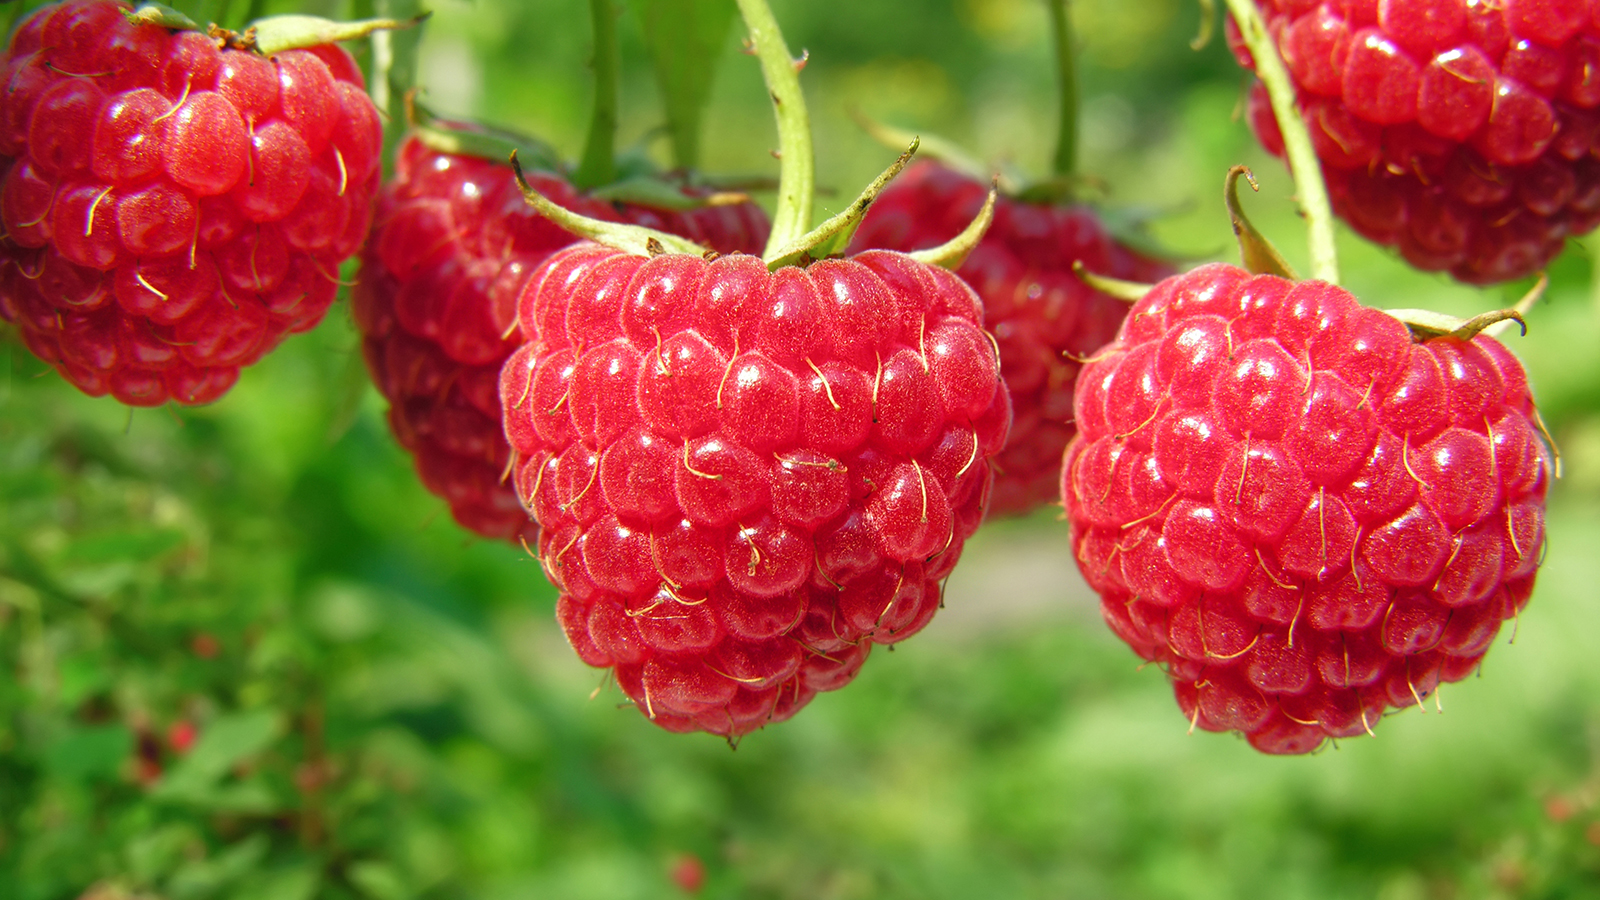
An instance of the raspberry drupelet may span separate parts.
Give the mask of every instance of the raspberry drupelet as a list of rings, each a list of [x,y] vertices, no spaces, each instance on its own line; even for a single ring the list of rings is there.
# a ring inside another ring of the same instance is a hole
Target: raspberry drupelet
[[[1072,271],[1076,260],[1097,275],[1149,284],[1171,273],[1171,268],[1128,249],[1108,234],[1091,207],[1026,202],[1001,196],[996,203],[993,225],[958,271],[984,301],[986,323],[998,340],[1003,377],[1011,395],[1015,419],[1006,448],[995,458],[996,476],[991,506],[993,514],[1019,514],[1057,500],[1062,452],[1073,435],[1073,390],[1081,363],[1114,337],[1129,304],[1088,287]],[[854,240],[853,247],[913,251],[938,245],[957,235],[980,210],[989,186],[934,162],[918,162],[893,182],[873,204]]]
[[[0,221],[0,316],[16,325],[28,347],[83,392],[139,406],[213,402],[235,384],[240,367],[253,363],[289,334],[316,326],[336,295],[339,264],[358,249],[366,234],[379,177],[380,123],[352,58],[333,44],[267,56],[226,48],[201,33],[127,22],[127,3],[81,0],[39,9],[20,25],[1,61],[6,87],[0,118]]]
[[[1473,673],[1504,620],[1519,614],[1529,597],[1543,548],[1545,496],[1550,462],[1522,367],[1498,341],[1485,335],[1416,341],[1402,322],[1321,281],[1289,282],[1215,263],[1162,282],[1135,304],[1117,340],[1081,373],[1077,401],[1078,437],[1068,450],[1061,488],[1079,569],[1102,598],[1106,621],[1141,656],[1165,666],[1184,714],[1200,729],[1241,731],[1259,751],[1308,753],[1327,739],[1369,733],[1387,709],[1416,705],[1444,683]]]
[[[435,151],[413,136],[400,145],[394,177],[380,193],[376,217],[353,294],[355,315],[373,380],[390,404],[388,420],[399,442],[412,455],[425,487],[448,502],[458,523],[484,537],[535,542],[537,530],[506,475],[510,452],[502,428],[498,381],[501,364],[521,342],[515,332],[517,299],[529,274],[551,254],[578,239],[537,214],[523,199],[508,165],[476,157]],[[582,194],[556,175],[528,173],[538,190],[559,204],[594,218],[632,221],[685,236],[724,251],[758,252],[769,231],[765,215],[750,201],[674,212],[606,202]]]
[[[556,614],[575,650],[590,665],[612,668],[622,689],[654,723],[673,731],[701,730],[734,737],[790,716],[820,691],[837,689],[853,679],[874,644],[895,643],[921,630],[940,606],[941,584],[979,523],[992,480],[987,460],[1004,444],[1011,410],[977,296],[954,275],[896,252],[874,251],[770,271],[759,257],[735,254],[710,260],[682,253],[646,258],[586,243],[561,251],[531,276],[517,310],[525,343],[502,370],[501,395],[518,492],[540,524],[539,555],[560,596]]]
[[[1394,248],[1418,269],[1448,271],[1460,281],[1485,285],[1536,273],[1560,252],[1566,238],[1587,233],[1600,223],[1600,16],[1581,1],[1387,0],[1354,3],[1263,0],[1263,15],[1291,75],[1337,214],[1368,239]],[[1250,122],[1266,149],[1281,156],[1283,142],[1263,87],[1257,83],[1249,99]],[[1228,36],[1242,65],[1255,68],[1231,18]]]

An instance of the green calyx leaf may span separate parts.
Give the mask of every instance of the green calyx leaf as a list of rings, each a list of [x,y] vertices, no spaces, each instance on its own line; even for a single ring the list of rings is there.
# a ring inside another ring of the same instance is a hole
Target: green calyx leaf
[[[1072,267],[1075,275],[1085,284],[1091,288],[1119,300],[1135,302],[1144,297],[1155,285],[1146,284],[1098,275],[1089,271],[1081,260],[1075,260]]]
[[[1018,179],[1008,173],[995,174],[989,166],[970,154],[956,142],[941,136],[916,133],[872,119],[855,107],[848,111],[858,125],[874,140],[888,149],[899,150],[917,141],[920,154],[952,170],[978,181],[995,179],[1000,192],[1010,196],[1016,195],[1020,187]]]
[[[1524,336],[1527,329],[1524,317],[1542,297],[1549,283],[1547,273],[1541,272],[1537,281],[1527,293],[1512,307],[1483,313],[1466,319],[1423,309],[1389,309],[1384,312],[1406,324],[1414,339],[1420,342],[1440,338],[1448,338],[1466,341],[1480,334],[1495,337],[1507,330],[1513,321],[1518,324]]]
[[[430,16],[430,11],[406,20],[377,18],[348,22],[341,22],[313,16],[290,14],[269,17],[254,22],[245,30],[243,43],[250,45],[260,54],[268,56],[287,50],[307,48],[324,44],[363,38],[381,30],[399,30],[412,28]]]
[[[766,254],[764,258],[769,270],[774,271],[788,265],[806,265],[813,261],[842,253],[855,233],[870,206],[890,181],[904,169],[918,149],[919,143],[914,139],[908,148],[855,199],[846,209],[790,243]]]
[[[1255,274],[1269,274],[1292,280],[1298,280],[1292,268],[1271,242],[1254,227],[1245,214],[1239,201],[1237,186],[1240,175],[1245,178],[1253,190],[1260,190],[1253,175],[1247,166],[1237,165],[1230,169],[1225,182],[1225,199],[1235,235],[1238,239],[1244,268]]]
[[[184,30],[201,31],[202,27],[183,13],[171,7],[157,3],[145,3],[131,11],[124,11],[123,15],[131,25],[154,25],[173,30]]]
[[[985,201],[978,214],[964,230],[943,245],[909,253],[911,257],[926,264],[938,266],[953,271],[958,269],[981,241],[992,223],[998,195],[998,187],[993,182]]]
[[[628,0],[640,23],[662,98],[675,163],[678,168],[691,169],[698,165],[702,114],[710,95],[716,68],[737,8],[725,0]]]
[[[528,161],[533,168],[565,175],[566,169],[555,149],[536,139],[505,130],[479,125],[464,127],[443,122],[415,100],[415,90],[405,94],[404,102],[411,133],[424,145],[438,152],[474,157],[503,163],[514,153]]]
[[[549,200],[529,185],[524,175],[517,153],[512,151],[510,159],[517,183],[526,200],[542,215],[571,234],[619,250],[641,256],[655,256],[667,253],[674,253],[704,256],[711,252],[708,248],[678,236],[643,227],[594,219],[568,210]]]

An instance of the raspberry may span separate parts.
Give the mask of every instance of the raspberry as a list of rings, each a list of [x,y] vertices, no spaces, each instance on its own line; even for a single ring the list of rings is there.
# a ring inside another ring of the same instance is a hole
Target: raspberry
[[[633,256],[585,242],[555,254],[531,276],[517,308],[525,343],[502,371],[501,392],[518,493],[541,525],[538,552],[560,594],[556,614],[575,650],[590,665],[613,668],[619,685],[656,724],[673,731],[701,730],[734,737],[791,715],[820,691],[841,687],[853,678],[874,644],[893,644],[923,628],[940,605],[941,583],[980,521],[992,478],[986,461],[1005,441],[1010,408],[976,295],[957,277],[896,252],[878,251],[770,272],[757,256]]]
[[[1077,400],[1078,437],[1068,449],[1061,488],[1080,570],[1101,596],[1103,616],[1140,656],[1166,666],[1182,710],[1199,728],[1242,731],[1257,749],[1272,753],[1307,753],[1325,740],[1369,731],[1386,709],[1418,703],[1440,684],[1473,672],[1504,619],[1517,615],[1529,598],[1542,547],[1548,452],[1541,441],[1524,371],[1507,350],[1490,336],[1413,342],[1404,324],[1321,281],[1292,282],[1215,263],[1162,282],[1134,306],[1117,340],[1082,372]]]
[[[82,391],[136,405],[211,403],[235,384],[240,367],[251,364],[288,335],[317,325],[336,295],[339,266],[365,239],[379,177],[380,124],[354,64],[343,50],[331,45],[282,52],[271,58],[217,46],[202,34],[126,22],[127,3],[80,0],[37,10],[17,30],[1,63],[7,99],[0,113],[0,221],[0,317],[15,323],[28,347]]]
[[[986,321],[998,341],[1004,381],[1011,394],[1014,416],[1010,440],[995,460],[996,476],[991,508],[997,514],[1018,514],[1057,499],[1061,454],[1074,433],[1072,422],[1073,389],[1081,363],[1114,337],[1129,304],[1087,287],[1071,270],[1079,259],[1092,273],[1149,284],[1171,273],[1168,267],[1141,256],[1113,240],[1088,206],[1051,206],[1000,197],[990,230],[958,272],[983,299]],[[854,246],[910,251],[939,245],[957,235],[981,208],[989,186],[933,162],[916,163],[887,188],[873,205],[856,236]]]
[[[1392,0],[1363,4],[1266,0],[1262,10],[1293,80],[1337,214],[1366,238],[1397,249],[1410,264],[1425,270],[1446,270],[1463,282],[1483,284],[1515,279],[1540,270],[1560,252],[1566,238],[1592,231],[1600,221],[1600,26],[1579,3],[1511,2],[1492,4],[1478,0]],[[1265,148],[1281,156],[1282,140],[1262,86],[1257,83],[1250,99],[1250,121]],[[1254,68],[1230,18],[1228,35],[1243,66]]]
[[[395,177],[381,192],[375,223],[353,294],[353,305],[369,368],[381,392],[390,401],[389,422],[399,441],[413,456],[425,487],[447,500],[458,523],[486,537],[533,541],[537,532],[505,477],[510,453],[502,428],[498,382],[500,367],[518,344],[508,333],[515,322],[517,298],[529,273],[551,253],[577,240],[536,213],[525,203],[508,166],[472,157],[436,152],[411,137],[398,152]],[[630,220],[687,236],[726,251],[758,251],[768,232],[764,214],[752,203],[702,208],[684,213],[666,213],[638,206],[620,207],[584,196],[557,177],[529,173],[540,192],[591,217]]]

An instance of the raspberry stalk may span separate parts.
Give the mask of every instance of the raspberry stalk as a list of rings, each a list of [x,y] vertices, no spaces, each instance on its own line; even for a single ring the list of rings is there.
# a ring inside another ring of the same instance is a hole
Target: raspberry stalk
[[[772,230],[763,257],[769,257],[780,248],[787,247],[811,228],[815,188],[815,168],[809,116],[797,75],[806,60],[795,60],[789,52],[770,9],[763,0],[736,0],[749,32],[749,40],[760,62],[764,78],[773,101],[779,137],[780,178]]]
[[[1337,285],[1339,277],[1332,210],[1327,189],[1307,125],[1297,111],[1294,86],[1274,41],[1270,36],[1254,0],[1225,0],[1255,61],[1257,74],[1265,86],[1282,133],[1285,153],[1297,191],[1300,209],[1307,222],[1311,266],[1310,277]]]
[[[589,130],[579,167],[573,175],[573,182],[578,188],[589,189],[612,182],[615,178],[614,146],[618,117],[618,88],[620,60],[616,27],[616,10],[611,0],[590,0],[594,39],[594,57],[595,99]]]
[[[1059,111],[1058,138],[1053,164],[1053,172],[1058,176],[1070,176],[1076,171],[1078,135],[1078,96],[1074,38],[1070,18],[1070,0],[1047,0],[1056,52]]]

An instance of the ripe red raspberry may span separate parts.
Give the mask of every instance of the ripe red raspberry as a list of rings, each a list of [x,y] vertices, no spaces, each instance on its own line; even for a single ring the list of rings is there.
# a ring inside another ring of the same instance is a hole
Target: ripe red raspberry
[[[435,152],[413,137],[400,146],[394,179],[384,188],[353,296],[356,321],[364,336],[365,355],[376,384],[390,403],[389,422],[400,443],[413,455],[425,487],[447,500],[458,523],[488,538],[534,541],[537,531],[506,477],[510,451],[502,429],[498,383],[500,367],[521,341],[515,339],[516,301],[528,276],[548,255],[578,240],[534,212],[517,189],[510,166],[473,157]],[[754,203],[699,208],[689,212],[663,212],[639,206],[618,206],[583,195],[556,176],[528,173],[537,189],[562,205],[595,218],[631,221],[680,234],[728,252],[758,252],[768,233],[766,217]]]
[[[1600,19],[1577,1],[1387,0],[1352,3],[1263,0],[1263,14],[1290,73],[1326,177],[1334,210],[1362,235],[1397,249],[1408,262],[1424,270],[1443,270],[1468,283],[1495,283],[1537,272],[1561,251],[1565,238],[1591,232],[1600,220]],[[1262,86],[1257,84],[1250,101],[1251,123],[1266,149],[1281,156],[1283,143]],[[1254,68],[1230,18],[1229,37],[1242,64]]]
[[[82,391],[136,405],[210,403],[231,388],[240,369],[273,348],[285,335],[317,325],[336,293],[339,264],[360,246],[370,222],[370,199],[378,186],[381,127],[354,63],[341,48],[327,45],[272,56],[218,47],[202,33],[128,24],[121,2],[79,0],[35,11],[16,31],[0,64],[7,87],[0,113],[0,221],[0,317],[15,323],[28,347]]]
[[[1243,731],[1258,750],[1275,753],[1308,753],[1325,739],[1369,732],[1385,709],[1416,704],[1440,684],[1471,674],[1505,619],[1518,614],[1529,597],[1542,548],[1548,452],[1537,431],[1526,377],[1515,357],[1490,336],[1413,342],[1404,324],[1321,281],[1292,282],[1215,263],[1162,282],[1134,306],[1118,340],[1082,372],[1077,400],[1078,437],[1067,452],[1062,490],[1080,570],[1102,597],[1105,619],[1142,657],[1165,665],[1184,713],[1200,728]]]
[[[1115,241],[1100,224],[1093,210],[1084,206],[1055,206],[1000,197],[988,233],[957,272],[983,299],[986,322],[998,341],[1004,381],[1011,394],[1014,416],[1009,443],[995,459],[996,476],[991,508],[995,514],[1019,514],[1058,498],[1061,455],[1072,435],[1073,389],[1081,363],[1114,337],[1129,304],[1087,287],[1071,270],[1078,259],[1093,273],[1150,284],[1171,273],[1170,268],[1141,256]],[[989,186],[933,162],[918,162],[880,194],[855,237],[854,247],[913,251],[940,245],[962,231],[980,210]]]
[[[770,272],[758,257],[735,254],[710,261],[682,253],[646,258],[582,243],[552,256],[530,279],[517,308],[526,343],[502,370],[501,392],[519,492],[542,527],[538,547],[548,575],[561,591],[556,613],[575,649],[591,666],[613,667],[620,686],[647,716],[668,730],[738,735],[786,718],[820,692],[851,681],[874,643],[891,645],[922,629],[940,605],[941,583],[981,518],[992,477],[986,460],[1004,444],[1010,409],[976,295],[954,275],[886,250]]]

